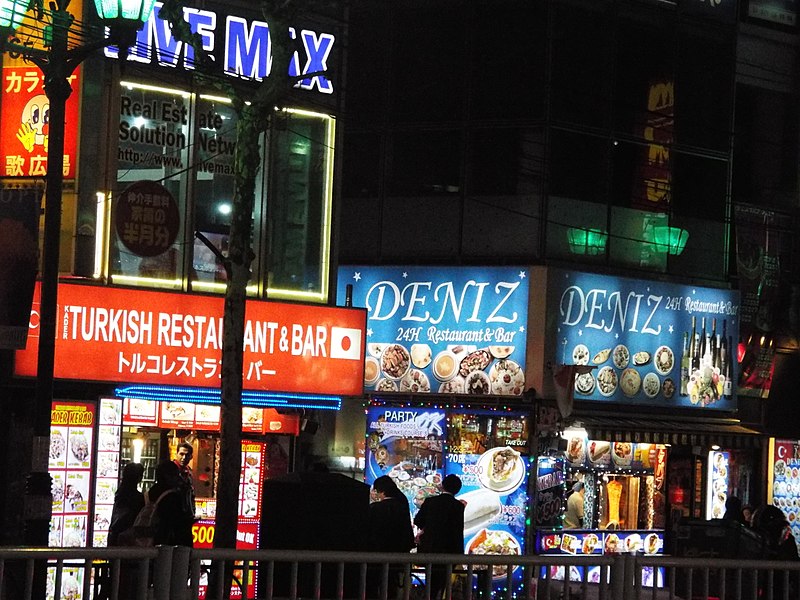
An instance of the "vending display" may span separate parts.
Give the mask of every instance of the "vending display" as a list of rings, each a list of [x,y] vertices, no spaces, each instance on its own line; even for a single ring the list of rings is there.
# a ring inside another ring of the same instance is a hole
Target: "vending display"
[[[441,494],[441,481],[446,475],[455,474],[461,478],[462,486],[457,498],[465,504],[464,549],[469,554],[521,555],[525,553],[529,465],[528,422],[526,417],[518,414],[461,410],[381,407],[373,406],[368,411],[366,471],[364,480],[371,484],[380,475],[390,475],[409,499],[413,515],[428,496]],[[506,587],[508,566],[499,565],[492,568],[493,585],[499,591]],[[521,589],[523,576],[516,569],[512,579],[513,588]]]

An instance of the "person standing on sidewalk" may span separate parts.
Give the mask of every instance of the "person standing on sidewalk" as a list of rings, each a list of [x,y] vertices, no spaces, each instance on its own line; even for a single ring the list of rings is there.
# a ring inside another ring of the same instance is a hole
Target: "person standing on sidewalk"
[[[414,523],[421,531],[418,546],[418,553],[464,554],[464,518],[465,504],[455,498],[462,486],[461,479],[456,475],[452,474],[445,477],[442,483],[443,494],[426,498],[414,519]],[[430,587],[432,600],[438,600],[446,589],[447,579],[447,565],[433,565],[431,575]]]

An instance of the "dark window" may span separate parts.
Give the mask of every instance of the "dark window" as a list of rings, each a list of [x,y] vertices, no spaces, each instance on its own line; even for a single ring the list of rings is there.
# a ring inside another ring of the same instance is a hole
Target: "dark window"
[[[460,174],[462,147],[460,132],[448,131],[426,130],[427,131],[395,132],[392,153],[390,176],[387,195],[414,195],[451,194],[460,192]]]
[[[528,119],[541,118],[543,114],[544,98],[546,36],[546,17],[543,7],[544,3],[504,5],[493,1],[489,6],[478,7],[471,25],[473,34],[469,36],[472,75],[469,82],[472,89],[471,104],[471,116],[478,118],[506,118],[522,117]]]
[[[551,35],[552,43],[551,74],[552,80],[551,113],[555,120],[577,123],[606,129],[610,123],[609,104],[611,91],[609,81],[609,63],[608,56],[612,38],[609,34],[610,30],[602,12],[590,10],[585,7],[573,7],[560,3],[554,3],[554,23]]]
[[[390,87],[392,96],[392,110],[396,119],[404,121],[448,120],[462,118],[466,86],[465,35],[465,11],[449,8],[420,6],[412,10],[399,12],[394,15],[394,22]]]
[[[707,27],[702,31],[683,31],[678,42],[678,60],[675,90],[676,141],[682,146],[690,146],[710,149],[727,153],[730,143],[731,113],[732,109],[735,48],[733,36],[728,33],[730,29]]]
[[[489,130],[477,130],[470,135],[468,171],[468,194],[510,195],[539,190],[544,150],[540,131],[514,128],[497,128]]]
[[[343,167],[343,195],[351,197],[377,196],[380,191],[383,172],[381,165],[382,152],[381,147],[381,138],[380,134],[350,132],[344,139],[344,148],[342,161]]]
[[[603,203],[607,202],[608,174],[608,142],[605,138],[554,129],[551,134],[551,150],[549,190],[550,195]]]
[[[735,202],[772,206],[790,206],[794,204],[797,191],[798,152],[797,148],[799,111],[796,101],[791,95],[741,84],[737,89],[733,166],[733,198]]]

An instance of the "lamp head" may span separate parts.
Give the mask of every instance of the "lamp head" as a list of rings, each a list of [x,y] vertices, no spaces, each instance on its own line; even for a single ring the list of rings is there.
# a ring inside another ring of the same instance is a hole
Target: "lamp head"
[[[31,0],[0,0],[0,35],[6,37],[19,27],[24,19],[30,7]]]
[[[134,45],[137,33],[149,19],[156,0],[95,0],[95,5],[99,18],[110,30],[110,37],[118,46],[120,59],[124,61],[127,56],[129,48]]]

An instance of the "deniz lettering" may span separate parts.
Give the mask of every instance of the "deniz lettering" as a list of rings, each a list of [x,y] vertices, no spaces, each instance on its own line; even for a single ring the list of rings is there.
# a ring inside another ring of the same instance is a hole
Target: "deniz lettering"
[[[469,280],[458,291],[452,282],[441,283],[434,288],[432,282],[411,282],[401,289],[391,281],[382,281],[373,285],[366,294],[365,303],[371,320],[383,321],[394,318],[402,308],[401,320],[405,321],[428,322],[433,325],[440,323],[448,316],[452,316],[456,323],[461,323],[463,314],[465,322],[474,323],[482,322],[480,315],[483,308],[491,309],[485,323],[516,323],[519,314],[514,310],[509,314],[506,304],[520,284],[519,282],[497,282],[492,292],[487,292],[490,283]]]
[[[226,19],[222,52],[222,70],[227,76],[247,78],[260,81],[271,75],[272,50],[269,25],[262,21],[250,21],[230,14]],[[192,47],[174,38],[168,23],[157,17],[161,3],[157,3],[146,26],[137,33],[136,42],[129,52],[128,60],[149,64],[154,58],[160,66],[190,69],[194,69],[195,53]],[[318,91],[325,94],[333,94],[333,83],[323,73],[328,71],[328,60],[336,40],[334,35],[304,29],[299,32],[294,28],[289,28],[288,38],[302,42],[304,57],[299,51],[294,52],[288,68],[288,75],[293,78],[308,74],[310,77],[299,80],[295,88]],[[184,8],[184,17],[193,33],[199,34],[204,50],[213,54],[217,49],[217,15],[210,11],[188,8]],[[106,48],[106,57],[118,58],[118,49]]]
[[[602,330],[608,333],[615,330],[657,335],[661,334],[661,326],[653,327],[651,322],[663,300],[663,296],[651,294],[638,294],[631,291],[624,298],[621,291],[608,292],[604,289],[591,289],[585,292],[580,286],[571,286],[562,293],[559,306],[562,325],[570,326],[581,325],[586,328]]]

